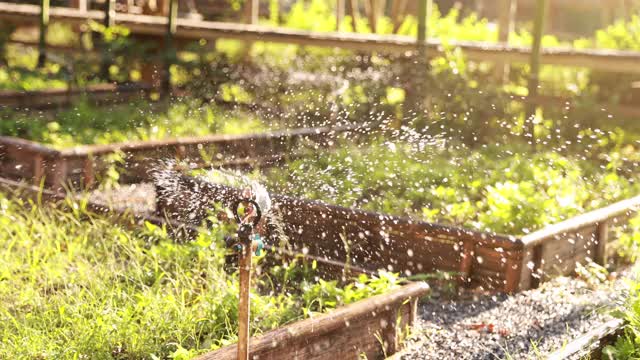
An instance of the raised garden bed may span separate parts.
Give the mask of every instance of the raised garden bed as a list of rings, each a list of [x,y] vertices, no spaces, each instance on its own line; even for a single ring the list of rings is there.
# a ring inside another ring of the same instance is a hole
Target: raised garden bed
[[[573,273],[576,265],[590,258],[602,264],[605,258],[606,244],[615,240],[616,233],[604,232],[603,227],[615,223],[620,227],[640,206],[640,196],[588,213],[522,237],[501,235],[436,224],[399,217],[353,209],[279,195],[272,195],[275,206],[279,211],[290,243],[296,251],[333,261],[348,263],[355,267],[370,271],[386,269],[409,276],[437,272],[458,273],[466,286],[511,293],[537,286],[538,282],[554,275]],[[234,194],[236,190],[195,178],[184,176],[180,182],[183,187],[164,189],[160,185],[157,197],[157,212],[170,218],[200,222],[206,214],[185,206],[179,199],[196,199],[202,204],[212,201],[224,201]]]
[[[42,144],[18,138],[0,136],[0,169],[4,177],[19,179],[29,179],[37,185],[44,179],[45,185],[60,188],[70,185],[74,186],[89,187],[95,184],[96,175],[104,174],[113,163],[108,158],[114,154],[120,154],[125,161],[118,167],[125,169],[123,181],[131,183],[148,179],[148,171],[162,160],[174,159],[185,160],[195,167],[213,166],[246,167],[257,164],[275,163],[287,157],[295,156],[295,149],[305,143],[310,143],[316,146],[331,146],[336,136],[348,136],[358,132],[358,128],[354,126],[311,128],[246,135],[217,135],[157,141],[134,142],[105,145],[89,145],[66,149],[56,149]]]
[[[426,284],[420,282],[411,284],[391,293],[372,297],[334,311],[281,328],[251,339],[250,352],[250,359],[310,359],[314,360],[327,359],[352,359],[364,357],[368,359],[379,359],[396,353],[401,347],[401,337],[407,335],[406,330],[411,328],[415,323],[417,315],[417,301],[427,294],[429,289]],[[199,357],[198,360],[237,360],[237,348],[232,345]]]
[[[365,355],[369,358],[378,358],[395,353],[401,348],[401,341],[415,321],[418,298],[428,295],[429,287],[424,283],[418,282],[401,287],[384,294],[372,297],[306,320],[299,321],[251,339],[251,350],[252,358],[285,359],[300,357],[307,359],[325,359],[331,354],[341,354],[347,357]],[[31,185],[20,184],[8,180],[0,179],[0,188],[17,196],[54,201],[64,199],[66,194],[40,189]],[[218,359],[235,358],[235,346],[231,345],[214,352],[203,355],[203,359]],[[126,223],[130,217],[89,202],[87,208],[110,213],[110,220],[121,219]],[[168,225],[162,219],[150,217],[139,217],[140,221],[148,221]],[[168,226],[180,226],[180,224],[172,223]]]

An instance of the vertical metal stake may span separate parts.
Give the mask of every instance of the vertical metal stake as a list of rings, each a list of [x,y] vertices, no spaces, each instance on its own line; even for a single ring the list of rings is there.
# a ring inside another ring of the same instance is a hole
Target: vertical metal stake
[[[239,323],[237,360],[249,360],[249,340],[250,336],[249,332],[250,310],[250,293],[251,271],[252,253],[250,236],[252,232],[252,227],[246,224],[241,226],[238,232],[239,240],[242,245],[242,249],[239,258],[239,279],[240,283],[239,294],[238,317]]]

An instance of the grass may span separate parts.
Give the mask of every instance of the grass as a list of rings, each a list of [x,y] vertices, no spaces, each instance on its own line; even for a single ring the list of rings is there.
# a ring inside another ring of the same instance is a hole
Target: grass
[[[11,200],[0,193],[0,298],[0,359],[129,359],[190,358],[197,354],[231,343],[236,338],[238,281],[235,273],[225,268],[225,251],[222,237],[231,230],[220,224],[209,232],[201,232],[192,242],[178,243],[169,238],[165,230],[150,224],[131,230],[83,210],[83,202],[54,206]],[[330,281],[311,281],[295,261],[275,267],[257,279],[252,300],[252,329],[257,333],[375,294],[383,293],[398,284],[395,275],[383,273],[377,278],[361,277],[346,285]],[[278,288],[268,285],[295,275],[299,281],[282,282]]]
[[[235,134],[264,131],[268,128],[261,120],[252,115],[239,110],[223,110],[214,105],[202,105],[194,100],[182,99],[165,104],[166,109],[161,109],[159,105],[140,100],[134,103],[104,107],[93,106],[86,101],[79,102],[71,108],[52,114],[31,112],[27,113],[7,111],[2,115],[3,120],[0,124],[0,135],[14,136],[51,145],[57,148],[63,148],[86,144],[104,144],[140,140],[153,140],[189,136],[197,136],[213,134]]]

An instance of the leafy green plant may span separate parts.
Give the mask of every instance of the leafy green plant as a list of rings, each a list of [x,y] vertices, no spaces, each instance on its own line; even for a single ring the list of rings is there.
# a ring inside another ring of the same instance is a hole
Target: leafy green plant
[[[462,146],[449,146],[449,150],[440,148],[435,144],[409,144],[380,139],[366,146],[344,144],[335,150],[292,161],[285,168],[269,170],[265,175],[265,180],[275,192],[322,200],[340,205],[399,215],[406,215],[428,220],[511,234],[527,233],[594,208],[637,194],[638,189],[637,176],[617,174],[615,165],[603,172],[597,165],[578,156],[565,156],[552,152],[531,153],[516,146],[486,146],[480,149],[469,149]]]
[[[640,216],[636,216],[630,220],[628,228],[620,228],[616,229],[618,236],[618,243],[616,247],[619,255],[633,263],[636,262],[640,253]]]

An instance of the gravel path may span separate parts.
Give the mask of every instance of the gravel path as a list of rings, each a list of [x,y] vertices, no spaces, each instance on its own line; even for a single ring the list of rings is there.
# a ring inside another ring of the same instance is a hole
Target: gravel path
[[[610,319],[605,310],[607,306],[614,305],[621,297],[624,286],[621,280],[613,281],[595,286],[590,286],[582,280],[563,277],[542,284],[540,288],[524,292],[511,296],[483,296],[474,299],[451,301],[441,301],[433,300],[422,305],[422,317],[418,325],[418,330],[410,341],[414,342],[413,349],[399,358],[404,360],[415,359],[543,359],[545,354],[560,349],[563,345]]]

